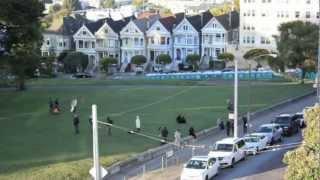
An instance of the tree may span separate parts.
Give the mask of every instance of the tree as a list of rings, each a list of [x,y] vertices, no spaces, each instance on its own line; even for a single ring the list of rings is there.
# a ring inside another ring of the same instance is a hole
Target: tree
[[[40,65],[39,69],[41,74],[44,74],[48,76],[48,77],[52,77],[53,75],[53,70],[55,58],[54,56],[50,56],[46,57],[41,57],[40,60]]]
[[[57,61],[61,63],[65,62],[64,61],[64,59],[68,54],[69,53],[71,52],[69,50],[65,50],[61,52],[57,58]]]
[[[233,61],[235,57],[234,56],[232,53],[229,53],[225,52],[227,53],[222,53],[218,55],[218,59],[221,60],[226,61],[224,62],[229,62]]]
[[[137,7],[141,7],[143,5],[143,1],[145,0],[133,0],[132,3],[133,5]]]
[[[308,70],[312,69],[314,68],[307,67],[312,64],[316,64],[318,43],[318,37],[319,39],[318,30],[318,26],[309,22],[295,21],[291,22],[285,23],[279,26],[280,35],[276,36],[275,37],[277,45],[277,49],[279,53],[279,56],[286,66],[290,68],[295,68],[299,67],[302,71],[301,82],[303,83],[304,76]]]
[[[133,56],[131,59],[131,63],[137,65],[141,65],[146,63],[147,62],[147,58],[145,56],[141,55],[135,55],[137,56]]]
[[[105,71],[107,74],[109,71],[109,66],[113,64],[117,64],[118,62],[119,61],[115,58],[109,57],[105,57],[107,58],[102,59],[100,63],[101,63],[101,69]]]
[[[101,4],[102,4],[102,7],[107,8],[114,8],[115,6],[115,0],[103,0]]]
[[[186,61],[192,65],[193,69],[193,71],[196,71],[198,67],[198,65],[200,61],[200,56],[197,54],[190,54],[186,57]]]
[[[70,52],[63,60],[64,65],[65,67],[65,71],[69,73],[76,73],[79,69],[82,73],[85,70],[88,65],[88,56],[85,54],[81,52]]]
[[[16,76],[17,89],[24,90],[25,88],[25,79],[33,75],[33,71],[38,66],[39,60],[38,54],[40,51],[40,47],[42,40],[42,36],[40,23],[39,19],[42,17],[42,13],[44,9],[43,5],[40,1],[34,0],[0,0],[0,24],[4,25],[6,30],[7,37],[5,46],[8,52],[9,53],[5,56],[0,57],[2,59],[6,59],[7,66],[11,73]]]
[[[233,6],[235,11],[239,12],[240,10],[240,0],[233,0],[233,2],[226,2],[221,5],[213,7],[210,11],[214,16],[219,16],[225,14],[226,14],[232,11],[232,6]],[[234,6],[231,4],[234,3]]]
[[[69,15],[72,11],[80,10],[82,9],[82,8],[81,4],[79,0],[64,0],[63,3],[62,8],[68,11]]]
[[[50,7],[49,13],[51,14],[59,12],[62,8],[63,7],[59,4],[54,4],[54,5]]]
[[[170,64],[172,61],[171,57],[167,54],[160,54],[158,57],[158,63],[160,64],[167,65],[165,64]]]
[[[320,119],[320,107],[317,106],[307,111],[304,118],[306,122],[307,126],[303,132],[303,142],[298,149],[291,151],[286,153],[283,160],[288,166],[285,176],[285,179],[318,179],[320,176],[320,155],[319,157],[320,151],[320,131],[319,127]]]

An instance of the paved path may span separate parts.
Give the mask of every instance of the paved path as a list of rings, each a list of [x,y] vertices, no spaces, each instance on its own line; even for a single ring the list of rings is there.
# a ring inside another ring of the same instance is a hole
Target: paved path
[[[260,164],[260,162],[269,162],[274,159],[278,160],[282,159],[282,157],[285,151],[277,151],[275,152],[267,153],[259,155],[256,159],[250,158],[246,161],[240,163],[247,164],[253,164],[249,166],[253,167],[255,168],[249,168],[245,165],[240,168],[237,167],[232,169],[228,169],[222,172],[218,177],[220,179],[233,179],[239,177],[251,176],[251,175],[264,172],[265,173],[269,170],[283,167],[281,161],[271,165],[263,165],[267,163]],[[256,129],[260,125],[264,123],[268,123],[276,116],[281,113],[293,113],[297,112],[302,111],[303,107],[309,106],[314,104],[315,100],[315,96],[308,96],[308,97],[290,104],[286,106],[276,109],[273,111],[260,114],[255,120],[251,122],[252,126],[252,130]],[[163,161],[161,157],[150,160],[143,164],[136,164],[132,166],[125,169],[121,169],[121,171],[113,175],[106,178],[112,180],[121,180],[141,174],[144,170],[145,172],[153,170],[160,169]],[[167,164],[168,166],[177,165],[187,161],[192,155],[192,151],[189,147],[185,149],[181,150],[172,158],[168,159]],[[225,132],[218,132],[210,136],[205,138],[196,143],[202,145],[212,146],[216,141],[226,137]],[[197,155],[207,155],[209,149],[195,149],[194,154]],[[293,138],[288,142],[299,140],[298,136]]]

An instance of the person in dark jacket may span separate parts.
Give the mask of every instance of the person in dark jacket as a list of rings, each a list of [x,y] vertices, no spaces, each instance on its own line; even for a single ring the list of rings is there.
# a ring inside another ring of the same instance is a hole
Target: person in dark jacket
[[[51,98],[49,100],[49,112],[52,112],[54,107],[54,104]]]
[[[111,124],[112,126],[113,123],[113,119],[112,121],[110,117],[107,117],[107,123]],[[111,136],[112,134],[111,130],[111,126],[109,124],[108,129],[108,135]]]
[[[245,116],[242,117],[243,125],[243,134],[246,134],[247,132],[247,128],[248,126],[247,117]]]
[[[231,123],[229,119],[226,123],[226,132],[227,136],[230,136],[231,124]]]
[[[161,135],[164,141],[167,141],[168,135],[169,133],[166,126],[162,128],[161,129]],[[164,143],[163,143],[161,144],[166,144]]]
[[[196,138],[196,136],[195,131],[193,127],[190,127],[189,130],[189,135],[193,137],[195,140]]]
[[[79,134],[79,126],[80,120],[78,115],[76,114],[75,114],[73,119],[73,123],[75,130],[75,134]]]

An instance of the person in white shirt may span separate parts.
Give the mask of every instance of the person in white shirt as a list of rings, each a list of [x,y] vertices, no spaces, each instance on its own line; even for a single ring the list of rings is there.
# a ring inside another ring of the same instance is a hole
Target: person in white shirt
[[[141,124],[139,116],[137,114],[136,119],[136,130],[138,133],[141,129]]]

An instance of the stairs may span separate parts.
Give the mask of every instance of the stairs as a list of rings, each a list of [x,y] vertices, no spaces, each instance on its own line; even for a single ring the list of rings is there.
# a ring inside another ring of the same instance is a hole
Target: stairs
[[[202,56],[200,60],[199,67],[200,70],[205,70],[209,69],[209,65],[210,57],[206,56]]]

